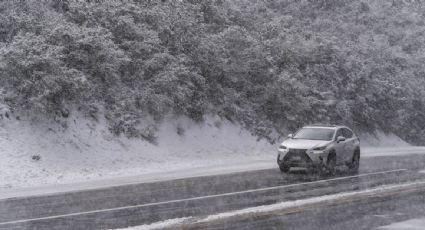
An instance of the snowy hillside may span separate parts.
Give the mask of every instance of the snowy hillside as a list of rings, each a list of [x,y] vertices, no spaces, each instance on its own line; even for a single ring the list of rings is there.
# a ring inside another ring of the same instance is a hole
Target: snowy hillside
[[[213,117],[208,118],[203,124],[197,124],[185,118],[167,119],[160,128],[158,134],[158,143],[155,145],[139,139],[129,139],[125,137],[116,137],[110,133],[104,121],[98,123],[74,116],[67,129],[55,124],[38,122],[34,124],[28,121],[19,121],[12,119],[6,119],[1,122],[0,131],[0,187],[21,186],[29,186],[46,183],[60,183],[76,181],[83,181],[98,178],[131,175],[143,173],[194,167],[214,164],[219,165],[234,162],[246,162],[250,160],[267,159],[274,160],[276,147],[263,140],[259,141],[253,136],[236,125]]]

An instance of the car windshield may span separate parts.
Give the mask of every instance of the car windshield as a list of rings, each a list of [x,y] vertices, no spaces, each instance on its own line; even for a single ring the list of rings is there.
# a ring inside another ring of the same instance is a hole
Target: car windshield
[[[320,140],[328,141],[332,140],[335,131],[334,129],[324,128],[302,128],[297,132],[293,138],[296,139],[301,139]]]

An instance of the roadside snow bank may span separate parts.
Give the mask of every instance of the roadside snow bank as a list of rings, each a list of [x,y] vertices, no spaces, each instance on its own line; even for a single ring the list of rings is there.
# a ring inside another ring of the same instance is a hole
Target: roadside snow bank
[[[378,146],[393,147],[405,147],[412,146],[406,142],[399,137],[395,135],[390,133],[386,134],[380,131],[376,131],[375,135],[371,134],[367,134],[367,133],[359,135],[361,142],[362,147],[374,147]]]
[[[376,230],[423,230],[425,227],[425,218],[421,219],[413,219],[401,222],[395,223],[389,225],[376,228]]]
[[[0,189],[18,188],[45,185],[65,184],[108,179],[118,179],[126,177],[150,177],[155,178],[162,173],[171,173],[175,171],[187,171],[186,176],[198,171],[203,175],[208,173],[228,172],[276,167],[275,162],[277,145],[272,145],[264,140],[259,140],[241,127],[228,121],[223,121],[216,117],[207,117],[205,123],[199,124],[184,118],[167,119],[159,129],[157,145],[152,144],[140,139],[128,139],[124,137],[117,137],[110,133],[104,119],[97,122],[88,120],[79,115],[71,114],[67,129],[57,124],[12,119],[10,113],[7,108],[1,108],[0,125]],[[392,135],[379,134],[375,137],[363,135],[362,142],[370,144],[362,147],[362,156],[398,155],[409,153],[425,153],[425,148],[407,146],[405,142],[397,140],[398,146],[387,145],[398,139]],[[369,141],[374,138],[380,138],[380,141]],[[376,147],[383,144],[388,147]]]
[[[362,156],[365,157],[389,156],[393,156],[411,154],[425,154],[425,147],[412,146],[397,136],[393,134],[386,134],[382,132],[378,131],[375,135],[369,134],[360,134]]]
[[[171,219],[163,221],[157,222],[151,224],[125,228],[115,229],[116,230],[154,230],[167,228],[180,224],[184,223],[186,221],[191,219],[193,217],[184,217],[186,218],[181,218]]]
[[[391,147],[381,147],[375,146],[377,147],[362,147],[361,152],[362,150],[362,156],[364,157],[368,157],[389,156],[396,156],[414,154],[425,154],[425,147],[413,146],[397,147],[399,146]]]
[[[139,139],[128,139],[124,137],[115,137],[109,131],[104,120],[98,123],[90,121],[79,116],[70,117],[69,127],[65,129],[57,124],[41,123],[33,124],[29,121],[20,121],[12,119],[0,119],[0,188],[21,187],[27,187],[45,184],[65,183],[86,181],[98,178],[106,178],[176,170],[177,169],[219,165],[232,163],[237,164],[267,159],[274,161],[276,147],[263,140],[257,141],[257,138],[237,125],[226,121],[222,121],[217,117],[208,117],[204,123],[198,124],[184,118],[166,120],[160,128],[158,134],[158,144],[154,145]]]

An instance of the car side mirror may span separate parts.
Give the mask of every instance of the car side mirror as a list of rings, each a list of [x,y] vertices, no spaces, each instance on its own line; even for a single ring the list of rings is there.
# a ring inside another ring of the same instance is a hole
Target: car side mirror
[[[287,137],[292,139],[294,135],[293,134],[289,134]]]
[[[337,139],[337,143],[342,142],[346,140],[346,138],[342,136],[338,136]]]

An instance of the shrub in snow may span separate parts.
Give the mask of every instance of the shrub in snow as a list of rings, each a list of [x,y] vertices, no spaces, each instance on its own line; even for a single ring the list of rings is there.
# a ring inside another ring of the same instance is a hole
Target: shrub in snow
[[[179,136],[184,136],[185,132],[185,130],[182,126],[181,128],[181,125],[177,125],[176,129],[178,129],[176,131]]]
[[[9,107],[5,105],[0,103],[0,119],[10,119],[10,111]]]
[[[388,4],[384,1],[300,1],[286,1],[283,5],[276,1],[127,1],[123,2],[109,1],[98,4],[85,1],[71,1],[59,4],[33,0],[21,1],[0,1],[0,87],[0,100],[16,111],[30,116],[37,115],[54,119],[58,116],[67,118],[66,108],[83,108],[94,120],[98,119],[97,110],[104,111],[112,133],[129,137],[138,137],[155,142],[157,125],[169,114],[188,117],[197,122],[202,122],[207,114],[217,114],[223,119],[238,123],[258,137],[273,141],[286,130],[292,131],[308,123],[344,123],[359,131],[371,132],[378,130],[394,133],[414,143],[425,143],[425,86],[423,66],[425,42],[421,33],[425,28],[422,9],[425,3],[409,4]],[[145,122],[146,116],[154,121]]]
[[[41,156],[39,155],[34,155],[30,158],[34,161],[38,161],[41,160]]]

